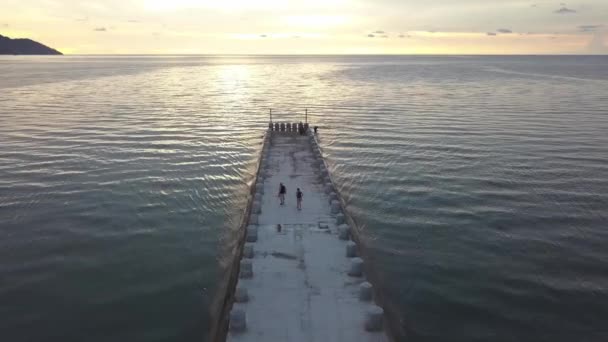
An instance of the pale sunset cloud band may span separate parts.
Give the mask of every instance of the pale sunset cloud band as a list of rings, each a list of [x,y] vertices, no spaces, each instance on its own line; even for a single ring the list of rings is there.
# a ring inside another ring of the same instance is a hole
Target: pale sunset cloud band
[[[578,3],[563,3],[550,1],[503,0],[499,1],[477,0],[317,0],[297,1],[261,0],[256,1],[240,0],[209,1],[181,0],[0,0],[0,34],[14,38],[25,37],[34,39],[69,54],[604,54],[608,53],[608,0],[591,0]]]

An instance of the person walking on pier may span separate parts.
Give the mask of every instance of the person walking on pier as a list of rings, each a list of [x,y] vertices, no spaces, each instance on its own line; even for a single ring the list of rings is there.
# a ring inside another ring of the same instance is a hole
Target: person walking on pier
[[[300,189],[301,188],[297,188],[296,196],[297,200],[297,209],[300,210],[302,209],[302,204],[301,206],[303,195],[303,194]]]
[[[282,183],[280,183],[279,194],[278,194],[280,201],[280,205],[284,205],[285,204],[285,200],[286,188],[284,184]]]

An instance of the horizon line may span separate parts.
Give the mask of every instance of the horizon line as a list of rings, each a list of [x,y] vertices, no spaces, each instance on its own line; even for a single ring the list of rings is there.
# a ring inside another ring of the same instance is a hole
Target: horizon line
[[[371,53],[306,53],[296,54],[280,53],[260,54],[256,53],[252,54],[244,53],[96,53],[72,54],[64,53],[61,55],[0,55],[1,56],[49,56],[53,57],[72,56],[312,56],[399,56],[608,56],[608,53],[593,54],[577,53],[535,53],[531,54],[513,53],[505,53],[501,54],[485,53],[476,54],[466,53],[386,53],[377,54]]]

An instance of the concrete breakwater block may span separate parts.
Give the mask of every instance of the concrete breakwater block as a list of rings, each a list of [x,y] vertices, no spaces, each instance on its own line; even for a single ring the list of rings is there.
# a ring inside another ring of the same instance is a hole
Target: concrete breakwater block
[[[337,193],[332,191],[329,195],[329,200],[330,204],[333,200],[338,200],[338,198]]]
[[[332,214],[336,214],[340,213],[341,209],[341,206],[339,201],[338,200],[335,200],[331,201],[331,212]]]
[[[246,241],[249,242],[256,242],[258,238],[258,235],[257,226],[253,225],[249,225],[247,228],[246,235]]]
[[[255,190],[257,193],[264,194],[264,186],[262,182],[257,182],[255,188]]]
[[[365,330],[370,331],[378,331],[382,330],[383,326],[383,319],[384,311],[380,306],[374,305],[367,309],[365,316]]]
[[[249,259],[253,258],[254,256],[254,244],[250,243],[245,243],[243,251],[243,257]]]
[[[348,275],[354,277],[359,277],[363,275],[363,260],[360,258],[356,257],[351,259],[350,268],[348,271]]]
[[[239,277],[245,279],[252,278],[253,276],[253,264],[251,260],[245,259],[240,261],[240,264]]]
[[[247,324],[246,315],[245,311],[241,309],[233,308],[230,313],[229,324],[229,330],[234,333],[243,332],[246,330]]]
[[[257,225],[259,220],[259,216],[256,214],[251,214],[249,218],[248,223],[250,225]]]
[[[256,201],[261,203],[262,201],[262,194],[257,192],[254,195],[254,202]]]
[[[325,193],[329,195],[330,193],[334,191],[333,186],[331,183],[327,183],[327,181],[324,186],[324,189]]]
[[[336,216],[336,224],[339,225],[344,224],[345,222],[345,215],[342,213],[338,213]]]
[[[343,224],[339,226],[338,227],[338,237],[342,240],[348,240],[350,237],[350,228],[347,224]]]
[[[358,256],[357,247],[356,243],[352,241],[348,241],[346,247],[346,256],[350,258],[353,258]]]
[[[372,285],[368,282],[364,282],[359,285],[359,299],[362,301],[371,301],[373,296],[373,289]]]
[[[243,303],[248,301],[249,299],[248,292],[247,288],[246,288],[242,286],[237,286],[236,290],[235,291],[235,301],[238,303]]]
[[[252,205],[252,210],[250,211],[254,214],[260,214],[261,212],[261,205],[260,201],[254,201]]]

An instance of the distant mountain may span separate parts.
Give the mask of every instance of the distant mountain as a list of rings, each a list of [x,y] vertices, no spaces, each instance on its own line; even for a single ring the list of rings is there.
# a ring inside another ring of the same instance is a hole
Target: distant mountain
[[[30,39],[13,39],[0,35],[0,55],[62,55],[62,53],[56,50],[37,42]]]

